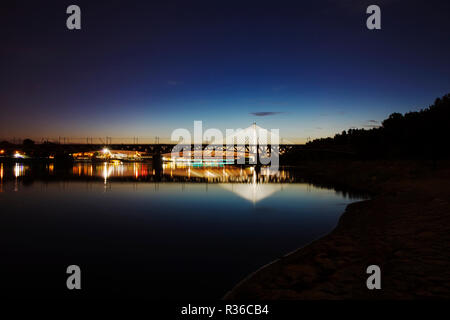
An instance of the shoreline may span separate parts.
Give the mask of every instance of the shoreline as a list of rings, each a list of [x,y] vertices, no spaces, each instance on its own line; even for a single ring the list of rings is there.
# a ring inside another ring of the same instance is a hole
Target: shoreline
[[[262,267],[242,280],[224,296],[224,300],[280,300],[387,299],[446,298],[450,297],[450,250],[447,245],[450,241],[450,179],[450,171],[447,163],[441,163],[437,169],[425,166],[418,162],[403,161],[378,163],[380,162],[352,162],[345,166],[340,163],[323,163],[310,166],[308,173],[317,176],[328,176],[332,181],[342,176],[342,183],[349,185],[364,185],[367,191],[375,195],[370,199],[348,204],[337,225],[329,234]],[[368,290],[366,286],[367,277],[366,268],[371,264],[379,265],[381,269],[381,290]]]

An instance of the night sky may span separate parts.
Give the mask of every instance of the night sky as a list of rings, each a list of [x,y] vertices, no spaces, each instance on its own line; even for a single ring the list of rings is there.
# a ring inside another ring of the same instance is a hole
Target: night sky
[[[0,138],[84,137],[89,136],[134,137],[169,137],[173,129],[182,127],[192,129],[194,120],[203,120],[205,128],[244,128],[255,122],[264,128],[280,128],[281,137],[300,143],[307,138],[324,137],[352,127],[369,128],[377,125],[392,112],[405,112],[430,106],[435,98],[450,92],[450,1],[402,1],[398,0],[360,1],[353,0],[301,1],[175,1],[60,1],[17,1],[1,7]],[[82,30],[72,32],[66,28],[66,7],[72,4],[80,5],[82,14]],[[371,31],[366,28],[366,7],[371,4],[379,4],[382,14],[382,30]]]

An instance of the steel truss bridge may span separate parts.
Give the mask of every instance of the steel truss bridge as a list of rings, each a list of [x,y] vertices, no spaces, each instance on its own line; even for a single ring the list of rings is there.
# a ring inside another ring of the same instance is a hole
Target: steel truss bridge
[[[191,150],[192,152],[201,151],[205,153],[209,152],[238,153],[250,153],[267,154],[278,153],[281,155],[295,149],[302,149],[304,145],[289,144],[273,145],[248,145],[229,145],[207,144],[155,144],[60,144],[54,144],[55,148],[59,149],[61,148],[68,152],[78,152],[99,151],[105,148],[113,150],[122,150],[143,152],[155,155],[159,155],[172,152],[177,145],[177,151],[186,150]]]

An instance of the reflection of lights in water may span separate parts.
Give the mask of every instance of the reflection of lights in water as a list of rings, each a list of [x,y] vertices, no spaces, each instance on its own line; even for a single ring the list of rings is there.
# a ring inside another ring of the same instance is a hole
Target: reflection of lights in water
[[[4,174],[3,163],[1,163],[0,168],[0,177],[2,181],[3,179]]]
[[[257,202],[272,195],[278,191],[282,190],[282,185],[275,183],[266,183],[260,184],[262,183],[251,182],[253,183],[242,183],[232,184],[228,183],[224,184],[220,184],[220,186],[227,190],[232,192],[245,199],[255,204]]]
[[[24,171],[24,167],[23,164],[16,163],[14,169],[14,174],[16,178],[22,176],[23,176]]]
[[[136,163],[134,163],[134,175],[137,180],[139,176],[139,174],[138,167]]]
[[[282,182],[291,179],[288,173],[282,171],[274,171],[262,166],[260,170],[255,170],[253,167],[221,166],[208,167],[204,166],[180,165],[172,163],[164,163],[162,166],[162,174],[169,178],[184,177],[190,179],[203,179],[213,182],[244,182],[251,183]],[[84,163],[75,163],[73,167],[73,176],[85,176],[98,177],[107,182],[112,178],[117,177],[126,177],[138,180],[144,178],[155,175],[155,170],[150,163],[130,163],[118,161],[114,162],[105,161],[100,164]]]
[[[163,164],[163,173],[173,177],[202,178],[208,181],[223,182],[254,182],[258,183],[275,182],[280,182],[288,180],[292,180],[286,172],[282,170],[274,170],[267,167],[262,167],[259,173],[252,167],[220,166],[214,167],[210,167],[190,165],[181,165],[173,163]]]
[[[81,163],[77,164],[77,165],[73,167],[73,174],[76,175],[81,176],[82,172],[82,164]]]
[[[113,166],[108,166],[108,163],[106,162],[105,161],[103,169],[103,173],[104,183],[106,184],[108,179],[112,173],[113,171]]]
[[[115,177],[124,176],[124,167],[123,163],[113,162],[114,163],[103,162],[102,176],[104,179],[105,184],[106,184],[108,179],[112,176]],[[91,177],[93,170],[91,165],[91,167]],[[136,170],[135,173],[136,175]]]
[[[107,183],[108,175],[107,164],[105,161],[103,171],[104,182],[105,184]]]
[[[78,163],[74,164],[73,169],[73,175],[80,176],[100,177],[107,180],[113,177],[130,177],[137,178],[135,177],[145,176],[149,175],[150,171],[149,172],[148,164],[124,163],[118,160],[117,161],[107,162],[105,161],[100,164],[84,163]]]

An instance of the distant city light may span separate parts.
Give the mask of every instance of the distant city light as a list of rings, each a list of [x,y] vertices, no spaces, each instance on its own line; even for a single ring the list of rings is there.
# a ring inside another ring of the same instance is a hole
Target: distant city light
[[[107,148],[105,148],[102,150],[104,154],[110,153],[110,150]]]
[[[20,151],[16,151],[16,153],[14,155],[15,158],[24,158],[24,156],[23,155],[18,152]]]

